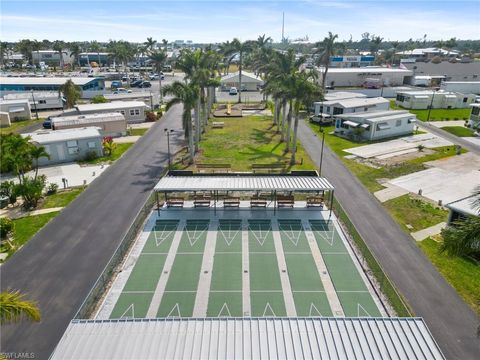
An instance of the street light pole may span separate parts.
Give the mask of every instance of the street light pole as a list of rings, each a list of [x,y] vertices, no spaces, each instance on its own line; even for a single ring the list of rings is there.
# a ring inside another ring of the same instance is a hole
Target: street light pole
[[[170,133],[171,133],[175,130],[165,128],[164,131],[166,134],[167,138],[167,142],[168,160],[168,167],[169,171],[171,167],[171,158],[170,147],[170,143],[169,139]]]
[[[427,118],[427,122],[429,122],[431,111],[433,104],[435,93],[435,91],[432,92],[432,97],[431,102],[430,104],[428,113]]]
[[[321,152],[320,156],[319,171],[319,176],[323,175],[322,174],[322,169],[323,157],[324,147],[325,135],[325,131],[322,129],[321,128],[322,138]]]
[[[34,96],[34,93],[33,88],[31,91],[33,103],[35,107],[36,117],[37,121],[39,119],[37,106],[36,103]]]

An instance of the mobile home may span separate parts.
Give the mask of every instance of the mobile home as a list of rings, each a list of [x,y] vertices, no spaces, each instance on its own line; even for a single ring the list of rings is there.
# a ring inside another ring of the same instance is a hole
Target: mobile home
[[[415,115],[403,110],[397,110],[393,111],[377,111],[337,115],[335,123],[335,134],[343,137],[347,137],[356,140],[366,140],[368,141],[384,139],[399,136],[412,134],[416,120]]]
[[[480,129],[480,104],[471,104],[471,111],[470,118],[468,122],[468,126],[473,129]]]
[[[124,115],[114,112],[112,113],[100,113],[81,115],[54,117],[51,121],[53,130],[74,129],[74,128],[95,127],[100,128],[103,136],[113,136],[111,137],[125,136],[127,131],[127,123]]]
[[[16,100],[0,100],[0,111],[3,112],[8,113],[10,121],[14,121],[29,120],[31,119],[31,110],[29,102],[27,99],[20,99]]]
[[[359,96],[341,99],[314,103],[315,112],[312,121],[319,121],[319,119],[331,119],[337,115],[360,112],[364,112],[380,110],[388,110],[390,105],[389,101],[381,97],[367,98],[362,94],[358,94]]]
[[[94,152],[98,156],[102,156],[103,152],[102,145],[102,135],[99,128],[93,127],[85,127],[87,128],[76,129],[56,130],[58,131],[47,130],[34,133],[22,134],[25,137],[30,137],[31,142],[45,147],[46,152],[49,154],[50,158],[43,157],[39,159],[39,166],[53,165],[60,163],[79,161],[85,158],[88,153]]]
[[[147,106],[144,102],[140,101],[115,101],[108,103],[92,104],[76,105],[75,108],[79,115],[84,115],[98,113],[109,113],[116,112],[122,114],[125,118],[128,123],[136,123],[145,121],[145,111],[147,110]]]
[[[63,109],[64,104],[62,98],[58,92],[45,92],[28,92],[12,93],[4,95],[3,98],[5,100],[13,100],[26,99],[29,101],[31,109],[43,110],[52,109]]]
[[[425,91],[409,91],[397,92],[395,104],[407,109],[427,109],[431,106],[433,108],[442,108],[446,109],[455,108],[466,108],[475,101],[475,95],[441,91],[436,92],[427,90]]]

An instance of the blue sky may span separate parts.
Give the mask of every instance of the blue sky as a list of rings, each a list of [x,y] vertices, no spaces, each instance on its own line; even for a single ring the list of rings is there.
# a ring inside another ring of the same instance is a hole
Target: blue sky
[[[0,11],[0,38],[4,41],[14,41],[25,38],[73,41],[88,40],[106,41],[110,39],[143,42],[148,37],[172,41],[177,39],[190,40],[197,42],[220,42],[237,37],[242,40],[253,39],[263,33],[278,41],[281,37],[281,26],[282,12],[285,12],[285,35],[291,39],[308,36],[311,41],[320,40],[330,31],[339,34],[340,39],[360,39],[362,33],[367,32],[389,39],[405,40],[421,38],[426,33],[428,39],[436,40],[454,37],[465,39],[480,39],[480,1],[453,1],[431,0],[403,1],[363,1],[359,0],[341,1],[233,1],[163,1],[159,0],[141,1],[76,1],[72,0],[46,1],[1,0]]]

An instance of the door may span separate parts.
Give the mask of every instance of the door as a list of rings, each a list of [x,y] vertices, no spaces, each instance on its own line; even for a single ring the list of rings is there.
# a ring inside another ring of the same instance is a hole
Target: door
[[[63,144],[57,144],[56,146],[57,150],[58,160],[61,161],[65,160],[65,153]]]

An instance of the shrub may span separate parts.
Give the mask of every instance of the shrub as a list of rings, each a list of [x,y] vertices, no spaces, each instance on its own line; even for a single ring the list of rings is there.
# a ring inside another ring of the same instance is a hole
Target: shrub
[[[158,120],[163,116],[163,112],[164,111],[161,110],[157,111],[156,115],[156,119]]]
[[[113,151],[116,147],[116,145],[113,141],[113,138],[109,136],[110,137],[104,137],[103,140],[102,144],[103,148],[104,151],[107,156],[111,156],[113,152]]]
[[[3,217],[5,218],[0,218],[0,238],[3,239],[7,238],[8,235],[13,231],[14,225],[13,221],[9,218],[7,217]]]
[[[42,197],[43,191],[46,185],[46,175],[41,175],[36,178],[25,176],[22,184],[18,185],[18,194],[22,196],[24,200],[24,204],[23,204],[26,209],[34,208],[37,206],[38,202]]]
[[[47,188],[47,194],[50,195],[57,193],[58,188],[59,188],[58,184],[54,183],[50,183],[48,187]]]
[[[148,112],[146,112],[146,122],[155,122],[157,119],[156,114],[150,111]]]
[[[92,151],[88,151],[85,155],[85,156],[84,160],[87,161],[91,161],[95,160],[98,156],[96,152],[97,151],[90,150]]]
[[[3,196],[8,197],[9,201],[9,205],[10,203],[12,205],[16,203],[17,199],[17,185],[12,181],[6,181],[0,184],[0,195]]]
[[[106,103],[109,101],[102,95],[98,95],[91,98],[91,103],[96,104],[102,103]]]
[[[431,62],[435,64],[438,64],[442,62],[442,59],[438,56],[436,56],[432,58]]]

